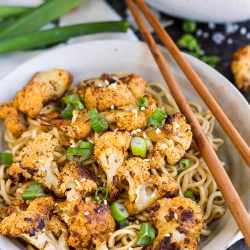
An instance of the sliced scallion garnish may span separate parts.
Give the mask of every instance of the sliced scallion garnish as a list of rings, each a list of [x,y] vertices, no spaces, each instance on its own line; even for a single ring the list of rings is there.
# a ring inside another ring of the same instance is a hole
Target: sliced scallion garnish
[[[112,215],[116,221],[120,222],[125,220],[129,215],[129,214],[126,208],[123,204],[117,202],[113,202],[111,206],[110,207],[110,208]]]
[[[29,185],[23,193],[22,195],[22,199],[27,200],[33,200],[33,199],[45,196],[45,195],[42,185],[38,183],[31,183],[33,184]]]
[[[148,223],[144,223],[142,224],[141,225],[140,230],[138,235],[137,242],[136,241],[137,246],[147,246],[152,244],[155,238],[156,232],[154,228]]]
[[[86,160],[89,159],[92,153],[92,149],[78,148],[73,147],[69,147],[67,150],[66,157],[68,160],[72,161],[74,161],[72,160],[81,162]]]
[[[93,108],[88,111],[89,118],[90,120],[91,126],[95,132],[100,133],[106,131],[108,128],[108,121],[103,117],[101,117],[96,108]]]
[[[145,157],[147,152],[147,145],[145,139],[144,139],[140,137],[133,137],[131,141],[131,151],[133,155],[138,156]]]
[[[4,164],[9,165],[11,165],[13,161],[13,157],[12,153],[10,153],[0,152],[0,165]]]
[[[95,197],[94,198],[96,202],[102,202],[106,200],[108,196],[108,189],[105,187],[101,187],[97,188],[97,189],[95,193]]]
[[[178,172],[179,174],[184,171],[190,168],[190,160],[185,158],[181,159],[178,163]]]
[[[188,198],[194,201],[196,200],[194,195],[192,191],[191,190],[187,190],[189,191],[184,192],[184,197]]]
[[[157,127],[161,127],[163,122],[166,118],[167,116],[166,112],[161,109],[157,108],[151,115],[151,116],[147,118],[147,124],[148,126]]]
[[[137,107],[141,110],[145,110],[148,106],[148,98],[146,96],[142,96],[144,97],[139,98],[136,102]]]

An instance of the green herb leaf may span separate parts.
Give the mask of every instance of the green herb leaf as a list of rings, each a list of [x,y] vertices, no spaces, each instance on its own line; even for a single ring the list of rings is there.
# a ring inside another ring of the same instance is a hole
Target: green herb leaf
[[[214,68],[216,67],[219,61],[220,60],[218,56],[202,56],[201,59],[203,61],[209,65]]]
[[[195,32],[195,31],[197,27],[197,23],[195,21],[189,20],[184,20],[182,24],[182,27],[184,31],[188,33],[192,33]]]

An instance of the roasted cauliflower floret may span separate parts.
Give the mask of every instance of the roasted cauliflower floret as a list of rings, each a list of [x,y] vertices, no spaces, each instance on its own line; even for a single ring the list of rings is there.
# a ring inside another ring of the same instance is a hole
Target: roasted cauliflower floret
[[[130,131],[138,129],[143,128],[146,126],[146,118],[145,113],[136,109],[131,109],[133,110],[116,110],[108,111],[103,113],[104,117],[108,120],[109,123],[115,123],[119,130],[123,130]]]
[[[87,137],[91,132],[92,130],[88,114],[86,109],[78,111],[76,110],[73,111],[73,117],[71,120],[67,119],[58,119],[60,113],[54,112],[47,114],[42,114],[38,116],[38,118],[43,121],[41,122],[45,125],[50,125],[58,128],[66,135],[71,138],[76,139],[83,139]]]
[[[127,151],[130,145],[131,137],[129,134],[117,131],[118,132],[106,132],[96,140],[94,151],[94,154],[98,163],[103,169],[107,176],[107,184],[111,197],[115,195],[117,190],[116,185],[117,185],[117,181],[115,177],[117,173],[117,171],[122,165],[128,154]]]
[[[120,181],[126,180],[128,184],[128,194],[129,200],[125,202],[125,204],[130,214],[134,214],[139,213],[149,207],[156,200],[164,196],[167,197],[173,197],[179,194],[179,190],[178,185],[174,179],[168,174],[163,174],[162,176],[156,175],[151,175],[149,171],[150,167],[150,163],[138,157],[133,157],[125,161],[124,165],[120,167],[117,173]]]
[[[0,220],[4,219],[5,217],[9,216],[13,213],[16,213],[21,211],[25,209],[26,207],[24,200],[18,199],[14,200],[7,206],[3,207],[0,208]]]
[[[202,227],[203,220],[203,216],[202,211],[199,205],[191,200],[186,198],[177,197],[172,199],[161,199],[155,202],[147,211],[151,213],[151,218],[158,231],[158,234],[154,242],[153,248],[154,250],[165,249],[180,249],[197,250],[197,239],[200,235]]]
[[[86,166],[81,166],[80,162],[72,161],[68,161],[63,168],[59,178],[61,184],[60,187],[60,192],[65,195],[67,196],[67,200],[71,200],[73,199],[80,198],[89,194],[93,191],[97,189],[96,179],[95,177]]]
[[[22,239],[31,244],[39,249],[49,250],[54,250],[58,249],[54,242],[50,238],[47,231],[46,226],[53,208],[54,203],[52,197],[47,197],[45,198],[39,198],[32,201],[26,211],[22,211],[14,213],[7,217],[3,219],[3,220],[0,224],[0,233],[3,235]]]
[[[146,81],[139,77],[140,76],[131,75],[127,79],[125,76],[119,80],[118,76],[114,75],[103,74],[100,78],[92,79],[87,80],[82,83],[78,90],[80,96],[86,105],[87,109],[96,108],[100,111],[110,110],[112,106],[113,107],[118,108],[127,105],[135,104],[136,99],[144,95],[146,85]]]
[[[68,226],[70,235],[68,241],[68,245],[77,249],[89,249],[90,245],[95,245],[95,249],[100,249],[105,246],[107,241],[110,236],[115,230],[115,222],[108,207],[102,203],[94,202],[92,198],[88,198],[84,201],[80,199],[73,201],[66,201],[59,204],[59,213],[65,222]]]
[[[234,57],[231,64],[232,73],[234,74],[236,84],[239,89],[244,89],[242,90],[247,91],[250,87],[250,45],[248,45],[244,47],[235,52]]]
[[[25,119],[22,113],[18,112],[18,110],[13,106],[13,102],[8,102],[1,105],[0,106],[0,119],[4,119],[4,123],[7,129],[15,136],[20,136],[27,128]]]
[[[72,82],[72,75],[68,72],[64,70],[58,69],[54,69],[56,70],[51,70],[37,73],[25,87],[17,93],[14,99],[14,106],[19,110],[26,114],[30,117],[33,118],[38,115],[42,108],[44,104],[48,103],[50,101],[56,100],[62,96],[66,91]]]
[[[57,165],[54,158],[54,153],[53,155],[55,149],[58,145],[58,139],[54,138],[52,134],[48,133],[41,133],[27,143],[26,147],[23,148],[21,154],[21,158],[20,162],[13,163],[8,174],[12,174],[16,175],[16,171],[20,171],[25,178],[34,180],[40,183],[44,186],[50,189],[56,190],[58,186],[58,177],[59,173]],[[15,171],[13,171],[13,167]]]
[[[175,114],[168,115],[166,119],[165,123],[162,129],[155,129],[151,128],[147,129],[146,134],[152,141],[156,143],[153,152],[152,157],[150,157],[150,163],[153,168],[159,168],[165,164],[165,156],[167,162],[172,165],[178,162],[184,155],[186,150],[188,150],[191,144],[192,140],[192,136],[191,127],[186,121],[185,117],[180,113],[173,113]]]

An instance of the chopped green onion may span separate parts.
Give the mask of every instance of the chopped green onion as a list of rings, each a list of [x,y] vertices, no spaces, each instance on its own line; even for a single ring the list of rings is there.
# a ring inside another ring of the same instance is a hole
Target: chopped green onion
[[[185,192],[184,195],[185,197],[190,199],[194,201],[196,201],[195,197],[192,191],[190,190],[189,190]]]
[[[147,118],[147,125],[149,126],[158,127],[162,126],[162,122],[164,121],[167,116],[166,112],[165,112],[162,110],[158,108],[151,114],[151,116]]]
[[[146,246],[151,245],[154,241],[156,233],[155,229],[151,225],[147,223],[143,223],[140,228],[139,235],[138,233],[137,243],[136,241],[137,246]]]
[[[4,164],[9,165],[11,165],[13,161],[13,157],[12,153],[10,153],[0,152],[0,165]]]
[[[120,221],[116,221],[117,228],[120,229],[124,228],[124,227],[128,226],[128,222],[125,218],[125,220],[118,222]]]
[[[36,31],[43,26],[48,23],[60,17],[67,12],[72,9],[78,6],[83,0],[70,0],[72,1],[64,0],[50,0],[45,2],[36,8],[24,15],[20,17],[17,21],[0,32],[0,39],[8,39],[22,35],[29,34]]]
[[[140,110],[145,110],[148,106],[148,98],[145,96],[140,98],[136,101],[136,104]]]
[[[73,94],[72,94],[63,98],[64,102],[67,104],[69,104],[76,101],[81,101],[81,99],[79,95],[75,93]]]
[[[105,118],[101,117],[96,108],[93,108],[88,111],[89,118],[90,120],[91,126],[94,130],[95,132],[99,133],[103,132],[108,129],[108,122]]]
[[[188,33],[192,33],[196,30],[197,24],[195,21],[189,20],[185,20],[184,22],[183,20],[182,26],[183,30]]]
[[[201,50],[195,37],[190,34],[184,34],[177,42],[178,46],[183,49],[185,49],[191,52],[195,52],[200,55],[201,54]]]
[[[95,193],[95,197],[94,198],[96,202],[102,202],[106,200],[108,196],[108,189],[104,187],[101,187],[97,188],[97,189]],[[98,194],[101,193],[104,195],[102,197]]]
[[[79,94],[71,94],[73,95],[66,96],[64,99],[64,101],[67,105],[63,111],[61,112],[60,116],[65,119],[66,118],[71,118],[73,113],[73,110],[78,110],[78,111],[84,108],[83,102],[82,104]]]
[[[22,195],[22,199],[27,200],[33,200],[33,199],[45,196],[45,195],[42,185],[38,183],[31,183],[33,184],[29,185],[23,193]]]
[[[133,155],[138,156],[145,157],[147,152],[147,144],[145,140],[146,139],[144,139],[140,137],[133,137],[131,141],[131,150]]]
[[[74,161],[72,160],[81,162],[86,160],[89,159],[92,153],[92,149],[78,148],[73,147],[69,147],[67,150],[66,157],[68,160],[72,161]]]
[[[78,148],[88,149],[93,150],[94,146],[94,144],[90,142],[86,141],[82,141],[78,143]]]
[[[190,168],[190,160],[188,159],[184,159],[186,158],[182,159],[178,162],[178,173],[180,173]]]
[[[18,37],[6,40],[0,42],[0,54],[5,54],[11,52],[23,50],[34,49],[40,48],[44,46],[51,45],[58,43],[63,42],[70,38],[75,37],[97,33],[110,32],[126,32],[128,28],[128,23],[125,21],[110,21],[108,22],[100,22],[79,24],[50,29],[48,30],[40,31],[25,35],[21,35]]]
[[[202,56],[201,59],[203,61],[209,65],[214,68],[216,67],[219,61],[220,60],[218,56]]]
[[[22,14],[26,13],[31,10],[33,9],[29,7],[21,6],[1,5],[0,8],[0,17],[6,17],[4,18],[9,17],[18,16]]]
[[[125,220],[129,215],[129,214],[126,208],[123,204],[117,202],[113,202],[111,206],[110,207],[111,212],[113,217],[114,217],[116,221],[120,222]]]

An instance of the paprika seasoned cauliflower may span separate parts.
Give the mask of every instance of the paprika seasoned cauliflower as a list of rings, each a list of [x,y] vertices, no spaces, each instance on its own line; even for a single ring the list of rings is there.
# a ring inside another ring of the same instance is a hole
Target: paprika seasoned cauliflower
[[[53,199],[50,197],[46,197],[42,198],[39,198],[32,201],[26,211],[21,211],[12,213],[11,215],[3,219],[3,220],[0,224],[0,233],[3,235],[22,239],[27,242],[39,249],[44,250],[57,250],[59,246],[50,238],[50,233],[46,227],[54,205]],[[65,248],[59,248],[62,249],[68,249],[67,245]]]
[[[134,105],[136,100],[144,95],[146,85],[146,81],[137,75],[131,74],[120,78],[115,75],[104,74],[98,78],[92,79],[87,80],[82,83],[78,89],[78,93],[85,104],[87,109],[96,108],[100,111],[110,110],[112,107],[117,108],[127,105]]]
[[[25,132],[27,128],[25,119],[23,114],[21,113],[14,107],[13,102],[7,102],[1,105],[0,106],[0,119],[4,119],[4,124],[8,130],[9,131],[15,136],[19,136],[24,132]]]
[[[21,161],[13,163],[8,172],[9,175],[13,175],[15,176],[21,174],[27,179],[31,179],[36,181],[49,189],[57,190],[58,184],[58,179],[59,173],[57,165],[54,158],[54,153],[55,149],[58,145],[58,140],[50,133],[42,133],[37,135],[34,139],[30,140],[27,144],[22,150],[21,155]]]
[[[236,84],[239,89],[244,89],[242,90],[247,91],[250,87],[250,45],[244,46],[246,47],[241,48],[235,52],[234,57],[231,64],[232,73],[234,74]]]
[[[154,241],[153,250],[168,249],[180,249],[197,250],[197,238],[200,236],[203,222],[203,214],[201,209],[199,205],[195,202],[190,199],[186,198],[177,197],[172,199],[168,199],[164,198],[157,201],[148,209],[148,213],[150,211],[151,219],[158,231],[158,235]]]
[[[56,127],[61,130],[64,134],[71,138],[76,139],[83,139],[87,137],[91,132],[92,131],[91,126],[89,119],[88,113],[86,109],[84,109],[79,111],[75,110],[73,112],[73,118],[71,119],[58,119],[59,117],[59,113],[55,112],[54,112],[47,114],[42,114],[37,117],[42,121],[43,125],[50,125]]]
[[[115,231],[115,222],[107,205],[93,201],[93,198],[86,198],[85,202],[81,199],[59,203],[58,207],[59,209],[59,213],[62,218],[68,226],[70,235],[68,241],[68,245],[77,249],[90,249],[90,246],[95,246],[94,249],[100,249],[106,246],[106,243],[111,234]]]
[[[154,168],[159,168],[165,165],[165,158],[169,164],[173,165],[179,161],[183,157],[185,153],[189,148],[192,141],[192,137],[191,126],[187,123],[185,118],[182,114],[177,112],[178,113],[171,114],[167,116],[165,123],[162,129],[156,128],[158,129],[148,128],[146,134],[150,139],[152,141],[156,143],[154,147],[153,153],[150,159],[151,166]]]
[[[60,193],[67,196],[67,200],[71,200],[73,199],[80,198],[89,194],[97,189],[96,178],[86,166],[81,165],[81,163],[74,161],[70,161],[65,164],[60,174],[59,181],[61,184],[59,190]]]
[[[125,202],[125,206],[126,206],[130,214],[136,214],[141,212],[150,206],[153,202],[162,197],[173,197],[178,195],[179,191],[178,185],[174,179],[168,174],[164,173],[160,176],[156,174],[154,175],[149,173],[150,166],[149,162],[137,157],[133,157],[128,159],[118,170],[117,175],[120,181],[126,180],[128,184],[128,195],[129,199]]]
[[[146,126],[146,118],[145,114],[137,109],[133,108],[135,109],[129,110],[115,110],[104,112],[103,115],[108,121],[110,124],[115,123],[119,130],[123,130],[130,131],[143,128]]]
[[[98,163],[102,168],[106,174],[107,178],[107,186],[112,197],[116,195],[117,187],[117,181],[115,177],[117,175],[117,171],[122,165],[128,155],[127,151],[130,145],[131,137],[129,134],[118,131],[114,132],[107,132],[102,135],[97,139],[95,143],[94,154]]]
[[[59,69],[52,70],[36,73],[30,81],[22,90],[18,91],[14,99],[14,106],[19,110],[26,114],[30,117],[33,118],[37,116],[45,104],[51,101],[54,101],[60,98],[67,90],[72,82],[73,77],[70,73],[64,70]]]

